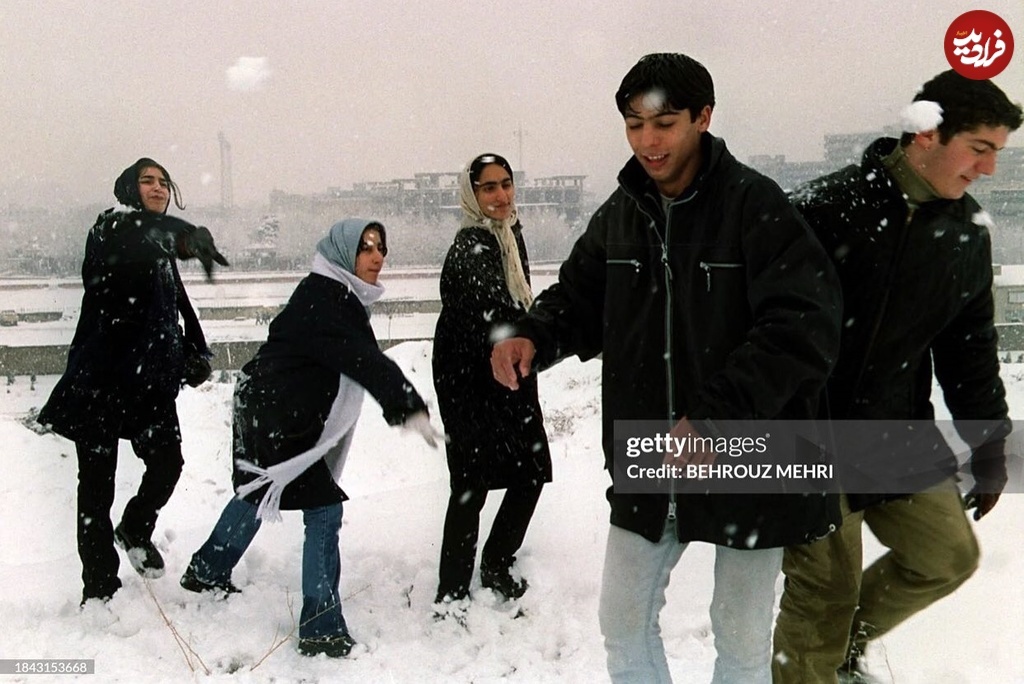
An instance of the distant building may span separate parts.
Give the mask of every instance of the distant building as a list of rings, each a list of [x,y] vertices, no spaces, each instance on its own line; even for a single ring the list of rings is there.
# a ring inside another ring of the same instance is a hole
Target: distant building
[[[990,177],[982,176],[972,184],[969,192],[990,216],[995,227],[992,231],[993,261],[1006,264],[1024,263],[1024,147],[1008,147],[1000,152],[996,174]],[[821,161],[801,162],[789,162],[784,155],[754,155],[747,160],[750,166],[772,178],[785,190],[790,191],[802,183],[852,164],[859,164],[866,146],[881,136],[899,138],[902,133],[895,126],[881,131],[856,133],[829,134],[824,136],[825,159]]]
[[[388,216],[400,214],[433,217],[459,211],[458,172],[421,172],[412,177],[382,181],[367,181],[354,183],[351,189],[329,188],[326,192],[310,195],[302,195],[273,191],[270,197],[270,211],[275,213],[329,207],[339,215],[359,215]],[[537,178],[530,181],[523,172],[515,172],[517,207],[544,207],[552,209],[570,222],[577,220],[582,212],[584,196],[583,185],[585,175],[561,175]]]

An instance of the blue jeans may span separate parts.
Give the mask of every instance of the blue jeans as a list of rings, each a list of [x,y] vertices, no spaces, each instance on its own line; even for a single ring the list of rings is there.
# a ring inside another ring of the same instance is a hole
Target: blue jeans
[[[303,510],[304,538],[302,565],[302,584],[303,600],[299,629],[299,638],[332,637],[348,633],[339,595],[340,568],[339,538],[343,509],[341,502],[331,505]],[[256,517],[257,507],[234,496],[225,508],[209,538],[192,557],[191,568],[200,581],[211,584],[229,581],[233,570],[259,530],[261,523]]]
[[[668,524],[660,542],[654,544],[638,534],[614,526],[610,528],[604,566],[599,611],[600,626],[604,637],[610,679],[616,683],[666,683],[672,682],[660,633],[659,614],[666,602],[665,595],[671,572],[688,545],[677,542],[673,526]],[[717,654],[712,684],[771,684],[772,630],[775,582],[781,570],[783,549],[739,550],[716,545],[713,594],[710,613]]]

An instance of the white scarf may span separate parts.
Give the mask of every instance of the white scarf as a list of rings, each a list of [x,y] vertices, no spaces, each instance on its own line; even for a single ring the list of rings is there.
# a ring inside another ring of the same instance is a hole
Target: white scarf
[[[276,465],[264,468],[242,459],[235,461],[240,471],[257,474],[256,479],[239,487],[236,493],[240,499],[269,484],[268,490],[261,499],[257,512],[257,519],[273,522],[280,521],[280,499],[285,487],[319,460],[324,459],[335,480],[339,481],[345,464],[365,393],[364,388],[346,375],[340,374],[338,391],[318,441],[312,448]],[[316,253],[311,271],[342,283],[367,307],[381,297],[384,291],[383,286],[367,283]]]
[[[494,235],[499,245],[506,284],[513,301],[525,310],[529,309],[533,299],[532,291],[526,279],[516,240],[512,228],[518,220],[517,210],[513,207],[510,217],[502,221],[492,219],[483,214],[471,185],[467,169],[460,174],[460,203],[462,210],[461,228],[480,227]]]

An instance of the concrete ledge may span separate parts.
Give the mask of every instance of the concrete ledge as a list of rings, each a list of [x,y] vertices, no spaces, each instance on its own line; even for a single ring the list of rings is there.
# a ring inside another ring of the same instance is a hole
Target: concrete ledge
[[[32,346],[18,347],[0,346],[0,376],[37,375],[58,375],[64,372],[67,362],[68,345],[59,346]],[[253,357],[264,340],[251,340],[253,341],[215,342],[210,345],[215,354],[211,364],[214,370],[238,370]],[[402,342],[417,341],[426,341],[431,338],[415,338],[413,339],[383,339],[377,341],[383,351]]]

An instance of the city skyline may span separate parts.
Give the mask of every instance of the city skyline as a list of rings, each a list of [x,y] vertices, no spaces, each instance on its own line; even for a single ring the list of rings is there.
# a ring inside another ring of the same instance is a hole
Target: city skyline
[[[192,206],[214,206],[221,197],[219,133],[232,145],[232,197],[239,205],[264,199],[274,190],[298,193],[457,168],[481,151],[499,151],[532,176],[580,174],[596,195],[608,194],[629,151],[612,97],[623,75],[643,53],[681,50],[705,63],[715,78],[717,101],[711,128],[740,159],[774,152],[795,161],[821,158],[821,137],[829,130],[872,131],[893,123],[922,82],[947,67],[941,41],[952,19],[975,6],[964,0],[925,3],[867,0],[857,5],[790,0],[754,7],[736,0],[717,3],[598,5],[581,12],[576,4],[518,0],[498,6],[463,3],[415,5],[388,0],[276,5],[178,0],[155,6],[121,0],[88,9],[69,0],[0,5],[1,117],[0,204],[104,204],[117,173],[139,156],[152,155],[168,167]],[[1024,50],[1018,50],[1008,69],[995,80],[1018,102],[1024,75]],[[1024,6],[1015,0],[993,0],[988,7],[1024,36]]]

